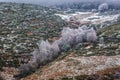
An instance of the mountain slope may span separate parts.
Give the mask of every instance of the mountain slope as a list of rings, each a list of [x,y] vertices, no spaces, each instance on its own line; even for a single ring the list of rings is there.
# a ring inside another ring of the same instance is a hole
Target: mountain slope
[[[55,38],[59,37],[60,32],[62,28],[63,27],[67,25],[60,17],[53,15],[57,12],[56,10],[41,6],[37,5],[27,4],[7,3],[0,3],[0,70],[3,66],[10,67],[18,67],[20,64],[28,61],[30,57],[30,53],[37,47],[37,42],[42,39],[44,40],[48,39],[48,40],[52,41],[53,37]]]
[[[104,28],[98,30],[97,32],[99,37],[101,37],[101,36],[105,38],[104,42],[104,46],[103,47],[99,47],[99,42],[98,42],[95,44],[83,43],[81,46],[74,48],[67,52],[65,52],[59,57],[54,61],[53,62],[48,64],[49,65],[44,66],[37,71],[33,74],[21,80],[35,80],[34,78],[49,80],[85,80],[90,80],[88,79],[97,80],[113,80],[117,78],[119,79],[120,77],[120,62],[119,64],[120,58],[120,45],[119,41],[120,39],[119,35],[120,29],[119,31],[120,24],[115,24],[117,25],[108,26]]]

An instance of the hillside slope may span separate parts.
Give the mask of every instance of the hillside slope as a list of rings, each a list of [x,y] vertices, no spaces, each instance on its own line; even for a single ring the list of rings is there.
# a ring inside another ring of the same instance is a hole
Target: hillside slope
[[[28,4],[7,3],[6,3],[0,3],[0,58],[0,68],[3,66],[11,66],[15,67],[20,65],[20,63],[18,57],[21,61],[21,57],[24,59],[28,58],[30,54],[37,46],[37,42],[42,39],[45,40],[47,39],[51,41],[52,41],[53,36],[55,38],[59,37],[60,32],[62,28],[63,27],[67,25],[61,18],[54,15],[57,11],[49,8],[36,5]]]
[[[99,42],[95,43],[97,44],[84,43],[78,46],[75,47],[77,48],[74,48],[67,52],[65,52],[59,57],[54,61],[53,62],[48,64],[49,65],[44,66],[37,71],[33,74],[21,80],[33,80],[37,79],[44,80],[90,80],[88,79],[97,80],[110,80],[119,79],[120,77],[120,42],[120,29],[119,31],[120,24],[116,24],[116,25],[109,26],[101,29],[96,32],[98,32],[98,36],[101,37],[101,36],[105,38],[104,42],[104,46],[103,47],[99,47]]]
[[[36,43],[40,40],[42,39],[46,40],[47,39],[50,41],[59,37],[62,28],[68,25],[58,17],[53,14],[57,12],[56,10],[55,10],[40,6],[35,5],[23,4],[4,3],[0,3],[0,21],[1,19],[0,26],[0,69],[3,68],[3,71],[0,72],[0,78],[1,76],[7,80],[13,80],[13,76],[17,73],[16,69],[9,67],[17,67],[21,64],[19,61],[19,56],[26,60],[29,57],[24,57],[26,52],[28,54],[33,51],[33,49],[37,47]],[[91,79],[94,80],[98,78],[100,78],[97,80],[107,80],[105,79],[112,80],[118,78],[120,78],[120,30],[120,24],[115,24],[117,25],[107,26],[97,31],[98,36],[98,40],[96,43],[92,43],[84,42],[86,43],[81,43],[73,47],[69,50],[62,51],[62,55],[52,62],[46,65],[41,67],[34,73],[20,80],[76,80],[87,80]],[[99,40],[102,36],[103,39],[102,46]],[[27,63],[29,59],[25,62]],[[24,63],[24,61],[21,62]],[[66,45],[65,48],[66,50]]]

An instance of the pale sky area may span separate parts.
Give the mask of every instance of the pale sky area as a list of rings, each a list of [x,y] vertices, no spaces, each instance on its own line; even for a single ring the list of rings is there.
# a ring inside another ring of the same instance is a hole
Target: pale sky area
[[[53,3],[66,2],[70,2],[81,1],[79,0],[0,0],[0,2],[15,2],[28,3]]]
[[[39,4],[47,4],[45,5],[50,4],[54,4],[59,3],[57,4],[64,3],[68,3],[69,2],[70,3],[78,1],[83,2],[93,1],[94,3],[94,1],[105,2],[112,2],[117,3],[119,1],[120,1],[120,0],[4,0],[0,0],[0,2],[13,2],[22,3],[26,3]]]

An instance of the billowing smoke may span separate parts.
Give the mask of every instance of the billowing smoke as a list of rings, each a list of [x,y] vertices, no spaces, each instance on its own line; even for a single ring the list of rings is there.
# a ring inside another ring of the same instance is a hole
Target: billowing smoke
[[[49,62],[53,60],[57,57],[59,56],[62,51],[62,47],[65,45],[69,45],[71,47],[77,45],[78,43],[87,42],[95,42],[97,38],[95,30],[92,28],[89,29],[87,26],[81,26],[83,27],[79,27],[78,29],[72,29],[68,27],[64,28],[63,29],[61,34],[61,38],[51,43],[46,40],[46,41],[41,40],[38,44],[38,49],[35,49],[31,54],[33,55],[30,61],[29,62],[29,63],[21,65],[19,69],[20,71],[20,75],[26,74],[30,72],[31,71],[35,71],[35,69],[38,69],[36,68],[42,65],[44,65]]]

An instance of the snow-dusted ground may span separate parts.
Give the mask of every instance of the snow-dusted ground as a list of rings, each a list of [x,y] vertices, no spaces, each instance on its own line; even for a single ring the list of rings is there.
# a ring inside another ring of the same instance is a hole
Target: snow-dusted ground
[[[111,22],[116,20],[119,15],[120,14],[110,15],[101,15],[100,13],[96,12],[97,13],[91,12],[74,12],[76,13],[68,14],[54,14],[58,16],[59,16],[64,20],[68,21],[72,20],[73,21],[82,23],[83,22],[89,22],[93,24],[99,24],[103,23],[107,21],[110,21]]]
[[[61,80],[60,78],[65,76],[67,77],[71,77],[83,75],[89,75],[96,74],[100,71],[108,69],[116,68],[120,66],[120,55],[114,56],[99,56],[83,57],[84,56],[75,57],[74,54],[70,54],[70,55],[65,58],[65,59],[55,62],[53,62],[49,65],[47,65],[42,68],[41,67],[41,71],[40,69],[41,73],[38,72],[25,78],[26,79],[21,79],[24,80],[37,80],[32,78],[36,77],[34,78],[39,78],[41,80],[51,80],[49,79]]]
[[[55,78],[60,77],[65,75],[66,76],[70,76],[85,75],[89,75],[94,74],[98,71],[99,71],[109,68],[120,66],[120,55],[116,56],[110,56],[112,57],[104,56],[98,56],[84,57],[80,56],[82,57],[72,57],[72,55],[71,55],[69,56],[68,56],[63,60],[56,62],[50,66],[48,67],[42,68],[41,72],[42,71],[43,72],[39,75],[41,75],[41,78],[48,80],[50,80],[47,78]]]

